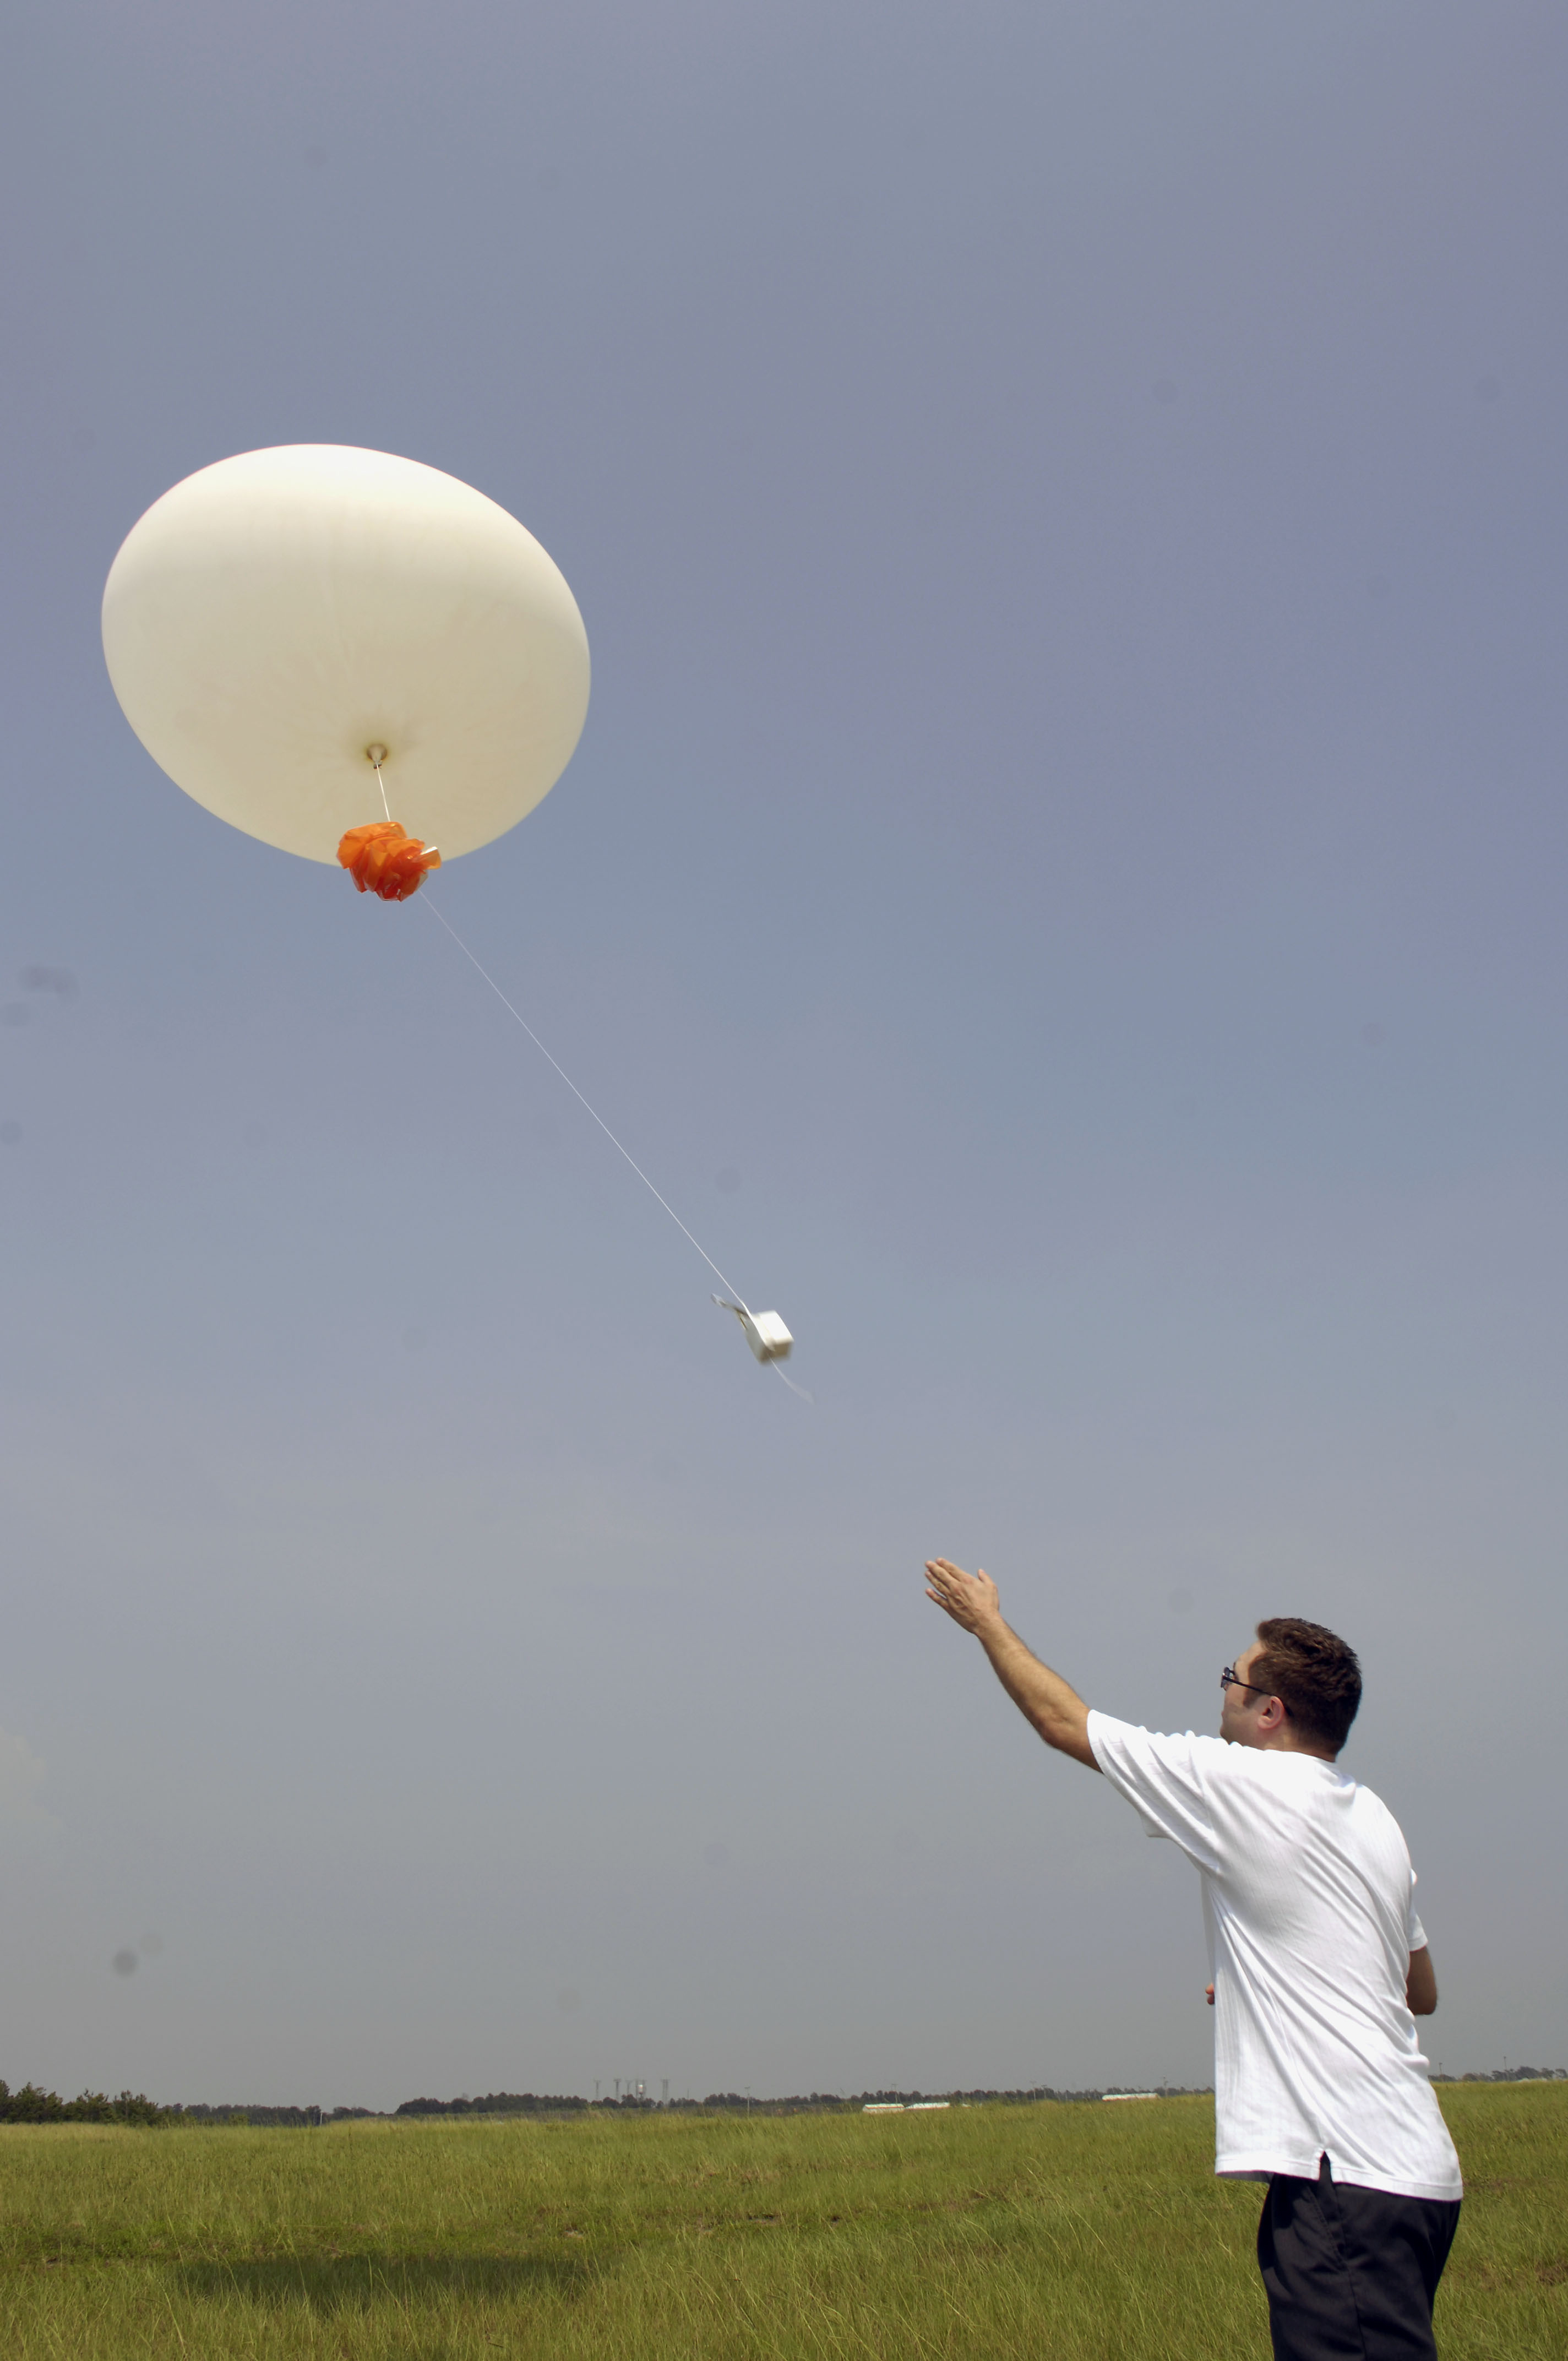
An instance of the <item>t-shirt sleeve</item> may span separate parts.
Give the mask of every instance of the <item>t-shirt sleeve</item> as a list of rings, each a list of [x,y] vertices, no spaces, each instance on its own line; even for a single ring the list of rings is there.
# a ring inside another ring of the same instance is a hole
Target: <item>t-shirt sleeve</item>
[[[1428,1948],[1428,1938],[1416,1908],[1415,1897],[1416,1873],[1412,1868],[1410,1879],[1410,1891],[1408,1913],[1408,1949],[1412,1952]]]
[[[1135,1806],[1150,1834],[1170,1838],[1201,1867],[1216,1868],[1216,1843],[1202,1778],[1201,1751],[1220,1741],[1182,1735],[1154,1733],[1091,1709],[1087,1735],[1097,1763],[1111,1784]]]

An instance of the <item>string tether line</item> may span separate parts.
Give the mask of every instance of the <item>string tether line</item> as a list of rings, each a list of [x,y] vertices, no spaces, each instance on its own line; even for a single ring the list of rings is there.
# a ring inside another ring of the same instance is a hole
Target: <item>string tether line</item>
[[[432,899],[427,890],[417,898],[435,917],[504,1006],[685,1236],[731,1295],[740,1293],[677,1214],[637,1161],[532,1029]]]

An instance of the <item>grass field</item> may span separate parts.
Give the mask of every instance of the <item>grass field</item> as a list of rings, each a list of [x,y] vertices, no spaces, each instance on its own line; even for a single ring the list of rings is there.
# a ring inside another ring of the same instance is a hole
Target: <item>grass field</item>
[[[1252,2257],[1259,2191],[1213,2180],[1212,2103],[1178,2098],[1148,2105],[991,2107],[913,2116],[697,2117],[342,2125],[313,2131],[9,2126],[0,2130],[0,2352],[12,2361],[103,2361],[104,2356],[345,2356],[345,2361],[458,2361],[496,2354],[647,2361],[649,2356],[1049,2356],[1049,2361],[1267,2361],[1266,2318]],[[1561,2361],[1568,2352],[1568,2083],[1450,2087],[1442,2098],[1466,2169],[1467,2206],[1438,2309],[1443,2361]]]

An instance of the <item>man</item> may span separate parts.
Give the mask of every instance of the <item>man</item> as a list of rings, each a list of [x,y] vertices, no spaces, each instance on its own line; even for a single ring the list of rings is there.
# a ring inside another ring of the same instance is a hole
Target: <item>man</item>
[[[1223,1673],[1220,1737],[1156,1735],[1094,1711],[1003,1622],[994,1583],[938,1558],[927,1563],[927,1595],[981,1642],[1005,1690],[1047,1744],[1106,1775],[1155,1834],[1172,1838],[1201,1872],[1215,2007],[1217,2172],[1268,2183],[1256,2242],[1277,2361],[1435,2361],[1431,2304],[1456,2227],[1462,2190],[1457,2157],[1431,2091],[1412,2016],[1433,2011],[1438,1996],[1405,1840],[1386,1806],[1334,1766],[1361,1698],[1360,1669],[1350,1647],[1319,1625],[1284,1617],[1259,1623],[1255,1641]]]

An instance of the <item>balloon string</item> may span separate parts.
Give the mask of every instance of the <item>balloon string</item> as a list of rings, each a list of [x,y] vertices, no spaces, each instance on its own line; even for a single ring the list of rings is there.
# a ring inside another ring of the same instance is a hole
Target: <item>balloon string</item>
[[[678,1228],[731,1294],[739,1292],[682,1221],[634,1159],[537,1036],[444,916],[426,890],[417,899],[429,909],[507,1009]]]
[[[385,816],[389,823],[391,818],[382,772],[381,763],[378,761],[373,765],[383,804]]]

